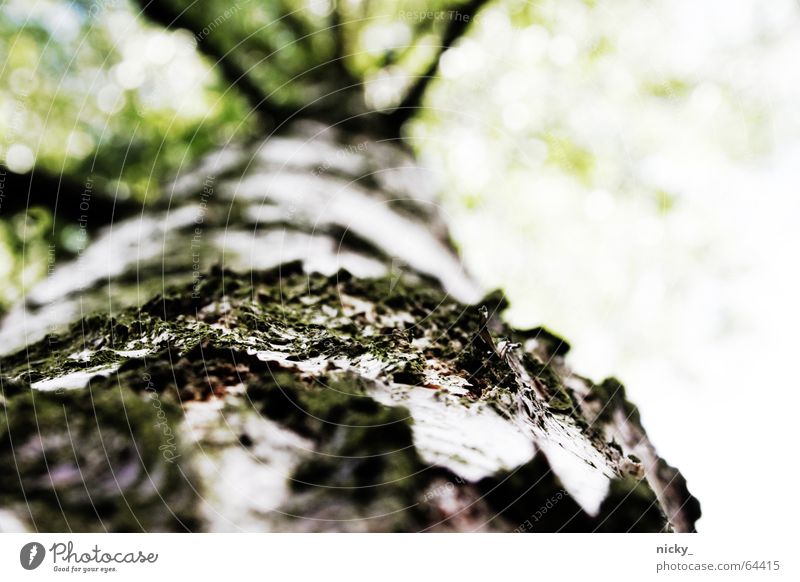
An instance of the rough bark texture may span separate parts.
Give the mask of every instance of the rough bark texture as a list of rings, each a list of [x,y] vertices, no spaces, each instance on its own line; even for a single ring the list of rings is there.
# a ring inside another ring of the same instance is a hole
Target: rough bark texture
[[[563,362],[569,345],[543,329],[513,330],[501,322],[502,294],[483,295],[462,268],[449,243],[428,177],[399,142],[341,133],[330,127],[300,123],[260,144],[224,149],[173,181],[169,200],[105,229],[73,263],[60,266],[6,317],[0,329],[0,383],[0,527],[7,529],[74,531],[692,531],[700,510],[680,474],[657,455],[621,385],[613,379],[597,384],[570,371]]]

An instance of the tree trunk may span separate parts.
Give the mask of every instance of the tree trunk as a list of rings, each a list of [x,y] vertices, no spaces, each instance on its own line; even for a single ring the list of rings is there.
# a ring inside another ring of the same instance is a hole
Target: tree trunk
[[[427,175],[400,144],[304,121],[261,143],[223,149],[176,178],[168,188],[169,200],[109,226],[70,263],[57,266],[5,319],[0,330],[2,389],[0,428],[0,528],[45,531],[692,531],[700,510],[680,474],[658,457],[621,385],[612,379],[596,384],[570,371],[563,362],[569,345],[543,329],[514,330],[501,323],[502,294],[482,296],[454,254]],[[91,191],[68,203],[91,205]]]

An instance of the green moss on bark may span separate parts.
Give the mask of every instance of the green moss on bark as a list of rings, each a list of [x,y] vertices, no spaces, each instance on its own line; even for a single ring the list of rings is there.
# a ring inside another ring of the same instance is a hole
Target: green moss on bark
[[[50,337],[0,361],[3,396],[3,476],[0,480],[0,501],[17,506],[28,500],[37,529],[172,530],[202,527],[190,483],[192,456],[189,450],[175,463],[165,458],[155,405],[175,427],[186,402],[229,398],[234,387],[245,394],[238,406],[246,406],[315,444],[290,474],[291,499],[281,511],[308,526],[362,520],[374,529],[406,531],[426,528],[432,510],[419,505],[420,494],[438,481],[455,482],[456,477],[443,467],[425,465],[414,445],[412,421],[405,407],[380,404],[367,393],[372,377],[387,385],[425,386],[432,361],[443,375],[465,381],[468,391],[461,405],[488,401],[507,419],[519,413],[518,395],[536,399],[533,387],[521,385],[518,370],[503,350],[512,350],[527,375],[548,395],[544,414],[570,419],[599,447],[612,450],[587,423],[562,379],[560,358],[565,352],[563,341],[538,331],[546,350],[528,353],[499,338],[517,336],[475,306],[460,304],[426,281],[413,278],[356,279],[344,270],[332,276],[304,273],[299,262],[248,275],[213,268],[198,284],[169,288],[140,307],[110,317],[101,315],[83,319],[59,336]],[[622,476],[613,483],[611,496],[597,519],[587,515],[569,498],[548,519],[550,529],[623,531],[627,528],[661,529],[665,521],[648,485]],[[530,464],[480,482],[488,510],[501,513],[498,527],[514,529],[561,487],[540,454]],[[105,366],[117,368],[109,378],[93,378],[89,389],[46,394],[30,390],[30,383]],[[591,388],[590,398],[630,407],[619,384],[610,380]],[[483,302],[495,312],[503,308],[502,296],[494,295]],[[85,468],[91,478],[86,487],[74,476]],[[14,468],[12,452],[31,451]],[[51,483],[52,465],[58,467],[63,480]],[[38,437],[37,418],[46,420],[44,438]],[[128,480],[114,489],[119,474]],[[457,489],[463,492],[474,485],[461,483]],[[236,441],[247,447],[248,434]]]
[[[52,393],[26,392],[9,397],[0,417],[0,505],[15,507],[20,514],[29,517],[32,527],[39,531],[182,531],[196,529],[199,525],[189,482],[192,472],[191,464],[182,465],[181,446],[174,431],[180,414],[177,406],[157,401],[103,378],[96,378],[86,390]]]

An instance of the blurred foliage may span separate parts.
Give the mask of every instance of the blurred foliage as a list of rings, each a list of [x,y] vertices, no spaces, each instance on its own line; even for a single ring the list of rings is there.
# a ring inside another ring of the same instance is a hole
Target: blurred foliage
[[[245,102],[223,84],[214,70],[198,58],[190,35],[183,31],[169,32],[138,19],[128,3],[113,0],[105,2],[41,0],[35,3],[7,0],[0,11],[0,131],[0,158],[9,170],[24,173],[33,168],[55,175],[71,175],[82,181],[91,174],[98,191],[107,191],[119,198],[151,199],[160,195],[160,180],[204,151],[233,137],[247,137],[247,127],[239,125],[247,110]],[[54,256],[79,250],[72,243],[77,225],[63,225],[42,209],[31,209],[31,217],[2,215],[0,222],[0,271],[6,284],[0,287],[0,308],[8,305],[27,287],[45,274]],[[35,222],[38,226],[32,229],[19,226]]]
[[[440,175],[442,200],[468,269],[489,288],[503,287],[512,305],[506,316],[519,327],[547,324],[574,342],[573,359],[580,368],[597,377],[621,373],[631,385],[689,386],[706,373],[696,354],[748,330],[762,327],[780,312],[779,304],[759,301],[754,290],[769,280],[771,265],[798,245],[789,217],[796,216],[800,122],[796,104],[800,96],[800,8],[792,0],[696,3],[689,0],[620,0],[611,4],[578,0],[513,1],[488,5],[468,35],[442,56],[440,73],[408,131],[426,166]]]
[[[301,0],[294,2],[247,0],[200,0],[192,3],[164,0],[192,24],[192,32],[177,26],[168,30],[141,15],[140,5],[124,0],[6,0],[0,10],[0,159],[6,168],[21,174],[31,170],[94,180],[96,190],[123,199],[151,201],[160,197],[163,180],[211,149],[233,140],[244,141],[264,133],[265,127],[239,89],[215,57],[222,56],[255,83],[271,106],[300,108],[324,98],[331,109],[346,107],[336,97],[345,76],[360,102],[385,107],[397,102],[406,88],[435,57],[439,33],[448,20],[432,13],[459,6],[459,1],[362,2],[345,0],[336,6],[326,0]],[[75,226],[47,217],[48,227],[20,233],[16,223],[33,220],[0,212],[0,271],[6,283],[0,287],[0,310],[18,297],[24,287],[46,274],[51,244],[58,256],[81,250],[73,242]]]
[[[82,176],[95,173],[120,188],[116,195],[143,198],[151,189],[157,194],[158,182],[166,172],[240,131],[239,121],[247,110],[243,101],[230,93],[221,99],[225,89],[211,68],[197,59],[190,35],[182,31],[168,32],[137,19],[129,5],[121,2],[73,2],[45,0],[32,4],[18,0],[9,0],[0,14],[0,52],[7,56],[0,72],[0,127],[5,137],[4,149],[19,143],[34,153],[35,163],[56,174],[71,173]],[[21,164],[20,170],[27,170],[28,164]]]

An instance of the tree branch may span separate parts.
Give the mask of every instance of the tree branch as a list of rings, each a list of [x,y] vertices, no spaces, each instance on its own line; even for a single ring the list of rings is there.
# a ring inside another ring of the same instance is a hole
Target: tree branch
[[[331,62],[335,66],[338,73],[341,74],[348,84],[358,84],[361,80],[354,76],[345,63],[346,55],[345,26],[339,9],[336,9],[331,12],[330,32],[333,36],[334,51]]]
[[[447,27],[442,38],[438,53],[424,73],[420,76],[401,102],[388,116],[388,125],[391,131],[398,135],[403,124],[410,119],[420,105],[425,92],[428,86],[437,73],[442,54],[451,47],[461,37],[465,34],[480,9],[486,4],[488,0],[470,0],[464,6],[453,10]]]

